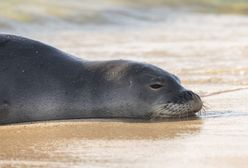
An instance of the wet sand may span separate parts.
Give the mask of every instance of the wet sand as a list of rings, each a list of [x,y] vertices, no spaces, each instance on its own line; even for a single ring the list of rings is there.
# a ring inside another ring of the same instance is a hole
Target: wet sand
[[[113,168],[117,167],[150,168],[170,167],[181,168],[189,167],[194,168],[207,168],[211,167],[226,168],[232,167],[239,168],[247,167],[248,161],[248,108],[247,104],[248,90],[238,90],[231,92],[224,92],[227,90],[247,87],[248,79],[247,53],[248,49],[248,33],[247,28],[248,18],[244,16],[227,15],[195,14],[189,13],[185,15],[172,14],[165,20],[155,24],[112,26],[88,27],[82,30],[64,30],[40,33],[34,31],[36,27],[31,27],[32,32],[19,30],[7,32],[15,33],[38,39],[85,59],[96,60],[121,59],[128,59],[152,63],[178,75],[185,86],[204,96],[216,92],[222,93],[202,98],[207,107],[205,112],[198,114],[198,118],[175,121],[148,122],[138,121],[88,120],[62,121],[0,126],[0,167],[82,167],[93,168],[104,167]]]

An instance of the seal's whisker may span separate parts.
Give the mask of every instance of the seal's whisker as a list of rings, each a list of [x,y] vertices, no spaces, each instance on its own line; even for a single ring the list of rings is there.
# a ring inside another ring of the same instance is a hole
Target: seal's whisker
[[[162,118],[171,118],[175,117],[179,119],[184,118],[184,117],[188,119],[191,113],[192,112],[190,112],[193,107],[192,102],[188,102],[190,103],[183,103],[185,104],[179,103],[169,103],[157,105],[153,108],[153,114],[151,118],[151,119]]]
[[[157,116],[158,118],[162,110],[163,112],[164,109],[164,105],[158,105],[160,106],[156,106],[153,108],[152,117],[151,115],[151,120],[153,120],[157,118]]]
[[[202,102],[202,108],[206,109],[206,110],[211,108],[211,104],[210,106],[207,102],[203,101]]]
[[[209,109],[209,106],[205,104],[207,103],[205,102],[203,102],[202,109],[198,112],[199,116],[207,115],[206,114],[207,109]]]

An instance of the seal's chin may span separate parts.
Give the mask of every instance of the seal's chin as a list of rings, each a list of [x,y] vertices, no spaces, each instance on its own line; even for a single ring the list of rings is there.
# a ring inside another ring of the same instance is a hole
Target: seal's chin
[[[200,99],[198,100],[191,100],[184,103],[169,103],[157,105],[154,108],[152,114],[151,119],[172,118],[176,118],[189,117],[194,115],[202,109],[203,104],[201,100]]]

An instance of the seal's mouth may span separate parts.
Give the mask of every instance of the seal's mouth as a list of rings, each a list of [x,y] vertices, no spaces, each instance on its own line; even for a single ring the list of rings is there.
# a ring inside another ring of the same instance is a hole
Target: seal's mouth
[[[152,114],[151,119],[168,118],[177,118],[193,116],[195,113],[199,112],[202,108],[203,104],[199,96],[196,94],[190,91],[186,91],[182,93],[173,98],[172,101],[154,106]]]

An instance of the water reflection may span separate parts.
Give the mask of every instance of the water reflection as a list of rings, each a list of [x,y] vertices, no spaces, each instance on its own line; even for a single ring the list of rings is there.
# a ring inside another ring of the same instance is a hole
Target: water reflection
[[[191,134],[199,132],[203,121],[196,117],[189,119],[181,119],[166,121],[151,121],[127,120],[123,121],[115,120],[90,120],[82,121],[80,120],[55,122],[44,122],[32,124],[21,124],[2,126],[0,128],[1,133],[0,137],[10,137],[14,140],[19,140],[21,136],[23,140],[28,141],[40,141],[50,139],[68,139],[72,138],[85,139],[128,139],[126,140],[135,139],[154,139],[152,140],[160,139],[175,138],[182,135],[189,133]]]
[[[205,113],[202,113],[200,116],[199,114],[200,118],[205,119],[218,118],[235,117],[248,117],[248,113],[236,111],[209,111]]]
[[[40,166],[47,164],[58,166],[56,162],[69,162],[67,163],[81,162],[87,156],[92,157],[90,152],[107,149],[109,150],[114,149],[118,149],[122,150],[132,143],[133,147],[137,147],[142,144],[147,143],[151,145],[157,141],[164,141],[176,138],[181,138],[194,135],[199,133],[202,125],[202,121],[198,119],[199,120],[191,120],[176,122],[178,121],[170,122],[135,122],[130,121],[126,122],[116,121],[84,121],[43,123],[3,126],[0,127],[0,137],[1,141],[0,146],[0,166],[9,164],[16,165],[14,164],[30,166],[38,164]],[[106,154],[97,153],[102,157]],[[118,144],[122,144],[123,145],[118,147]],[[13,162],[12,160],[15,160],[19,162]]]

